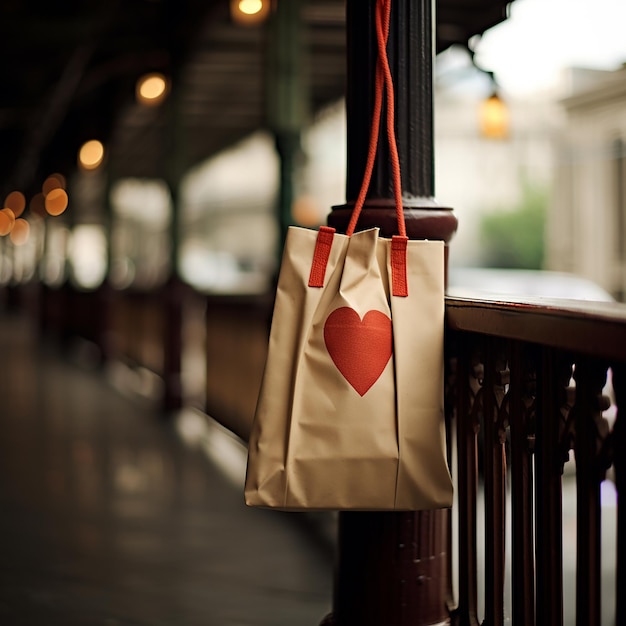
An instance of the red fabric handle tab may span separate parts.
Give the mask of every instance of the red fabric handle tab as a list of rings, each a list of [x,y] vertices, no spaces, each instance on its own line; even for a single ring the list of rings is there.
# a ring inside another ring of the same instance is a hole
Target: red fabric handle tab
[[[392,296],[407,297],[408,293],[407,264],[407,248],[408,236],[393,235],[391,245],[391,260],[392,282]]]
[[[324,287],[324,282],[327,265],[331,250],[335,229],[331,227],[321,226],[318,232],[309,279],[308,286],[320,288]]]

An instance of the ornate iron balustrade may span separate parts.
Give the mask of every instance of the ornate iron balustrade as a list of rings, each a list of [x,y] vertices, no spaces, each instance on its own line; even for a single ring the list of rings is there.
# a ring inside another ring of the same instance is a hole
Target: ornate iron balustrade
[[[626,623],[626,603],[619,593],[626,588],[626,515],[617,507],[617,537],[604,537],[601,532],[601,484],[612,467],[617,493],[624,493],[626,442],[622,415],[626,400],[626,311],[619,304],[537,300],[502,303],[497,301],[446,299],[448,365],[447,410],[458,475],[458,600],[452,614],[454,624],[473,625],[479,624],[478,569],[483,569],[484,624],[505,624],[505,569],[510,558],[511,623],[520,625],[563,625],[563,471],[573,449],[576,467],[576,563],[575,604],[576,624]],[[601,551],[602,541],[616,542],[615,577],[615,615],[601,615],[603,601]],[[511,555],[506,554],[507,492],[511,503]],[[484,494],[484,529],[478,529],[478,493]],[[611,405],[618,410],[612,427],[603,414]],[[479,554],[477,544],[479,530],[484,531],[484,554]],[[612,399],[602,394],[611,388]]]

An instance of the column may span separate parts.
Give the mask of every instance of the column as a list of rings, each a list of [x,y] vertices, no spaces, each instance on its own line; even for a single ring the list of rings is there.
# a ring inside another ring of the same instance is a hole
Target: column
[[[450,593],[450,515],[448,510],[419,512],[340,512],[338,555],[333,615],[328,621],[339,626],[414,626],[448,623],[447,603]],[[388,51],[394,82],[396,106],[396,133],[402,174],[404,210],[408,237],[415,239],[436,239],[449,242],[456,229],[457,221],[451,209],[439,206],[434,198],[432,69],[434,54],[434,13],[432,0],[393,0]],[[347,0],[347,138],[348,142],[346,204],[333,209],[328,222],[340,231],[345,230],[360,187],[366,159],[374,96],[376,49],[374,22],[376,0]],[[383,118],[376,163],[369,191],[357,229],[380,227],[384,236],[395,234],[397,226],[385,122]]]

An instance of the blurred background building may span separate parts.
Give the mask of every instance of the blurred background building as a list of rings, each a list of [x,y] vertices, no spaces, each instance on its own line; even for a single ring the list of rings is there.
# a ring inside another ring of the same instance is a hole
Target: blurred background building
[[[622,68],[614,71],[600,71],[573,69],[569,72],[569,94],[559,102],[565,114],[564,124],[554,139],[555,171],[548,217],[546,266],[552,269],[566,271],[589,278],[623,301],[626,292],[626,70]]]

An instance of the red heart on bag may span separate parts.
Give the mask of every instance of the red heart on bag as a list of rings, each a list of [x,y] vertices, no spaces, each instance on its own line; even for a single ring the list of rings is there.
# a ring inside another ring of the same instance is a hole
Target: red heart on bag
[[[348,307],[335,309],[328,317],[324,326],[324,340],[329,353],[338,370],[362,397],[379,378],[392,354],[392,324],[390,318],[382,312],[374,310],[368,311],[362,320],[356,311]]]

